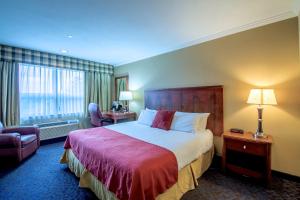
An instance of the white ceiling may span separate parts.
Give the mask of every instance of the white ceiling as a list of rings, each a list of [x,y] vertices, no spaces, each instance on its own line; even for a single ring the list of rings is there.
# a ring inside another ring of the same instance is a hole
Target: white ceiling
[[[65,55],[101,62],[116,65],[120,65],[199,43],[251,28],[296,16],[292,11],[295,4],[294,0],[0,0],[0,44],[4,44],[61,54],[63,49],[69,50]],[[70,34],[73,38],[67,38]]]

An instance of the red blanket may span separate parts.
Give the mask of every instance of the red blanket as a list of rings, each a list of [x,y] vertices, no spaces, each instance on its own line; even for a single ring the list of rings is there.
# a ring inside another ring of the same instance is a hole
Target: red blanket
[[[121,200],[146,200],[155,199],[155,197],[165,191],[178,181],[178,169],[176,157],[171,151],[160,147],[128,136],[105,128],[94,128],[74,131],[69,134],[63,148],[67,149],[71,148],[74,154],[87,170],[88,170],[102,182],[108,190],[112,192]]]

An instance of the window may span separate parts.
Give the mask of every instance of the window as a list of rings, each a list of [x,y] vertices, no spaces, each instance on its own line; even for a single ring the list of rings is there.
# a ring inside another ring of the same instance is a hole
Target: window
[[[82,71],[63,69],[25,64],[19,64],[19,79],[20,101],[20,116],[22,124],[37,123],[47,121],[54,121],[58,119],[70,119],[82,116],[84,109],[84,72]]]

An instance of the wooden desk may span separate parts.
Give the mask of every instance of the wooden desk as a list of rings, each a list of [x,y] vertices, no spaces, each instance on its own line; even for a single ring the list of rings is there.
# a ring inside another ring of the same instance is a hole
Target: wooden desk
[[[114,120],[114,123],[117,123],[118,120],[123,119],[130,119],[135,120],[136,118],[136,113],[134,112],[115,112],[110,111],[106,112],[103,112],[102,114],[104,118],[110,118]]]
[[[248,132],[241,134],[233,133],[229,132],[225,132],[223,135],[224,144],[223,145],[222,166],[224,171],[227,170],[232,171],[236,173],[255,178],[260,179],[265,179],[266,183],[270,183],[271,179],[271,150],[272,138],[269,134],[267,138],[254,138],[252,133]]]

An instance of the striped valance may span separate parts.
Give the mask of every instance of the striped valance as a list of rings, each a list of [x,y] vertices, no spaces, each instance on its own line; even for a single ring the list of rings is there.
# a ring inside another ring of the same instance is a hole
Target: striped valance
[[[4,45],[0,45],[0,60],[11,61],[39,65],[48,66],[78,70],[99,72],[102,73],[113,74],[113,67],[112,65],[95,62],[76,58],[59,55],[43,52],[32,50],[14,47]]]

